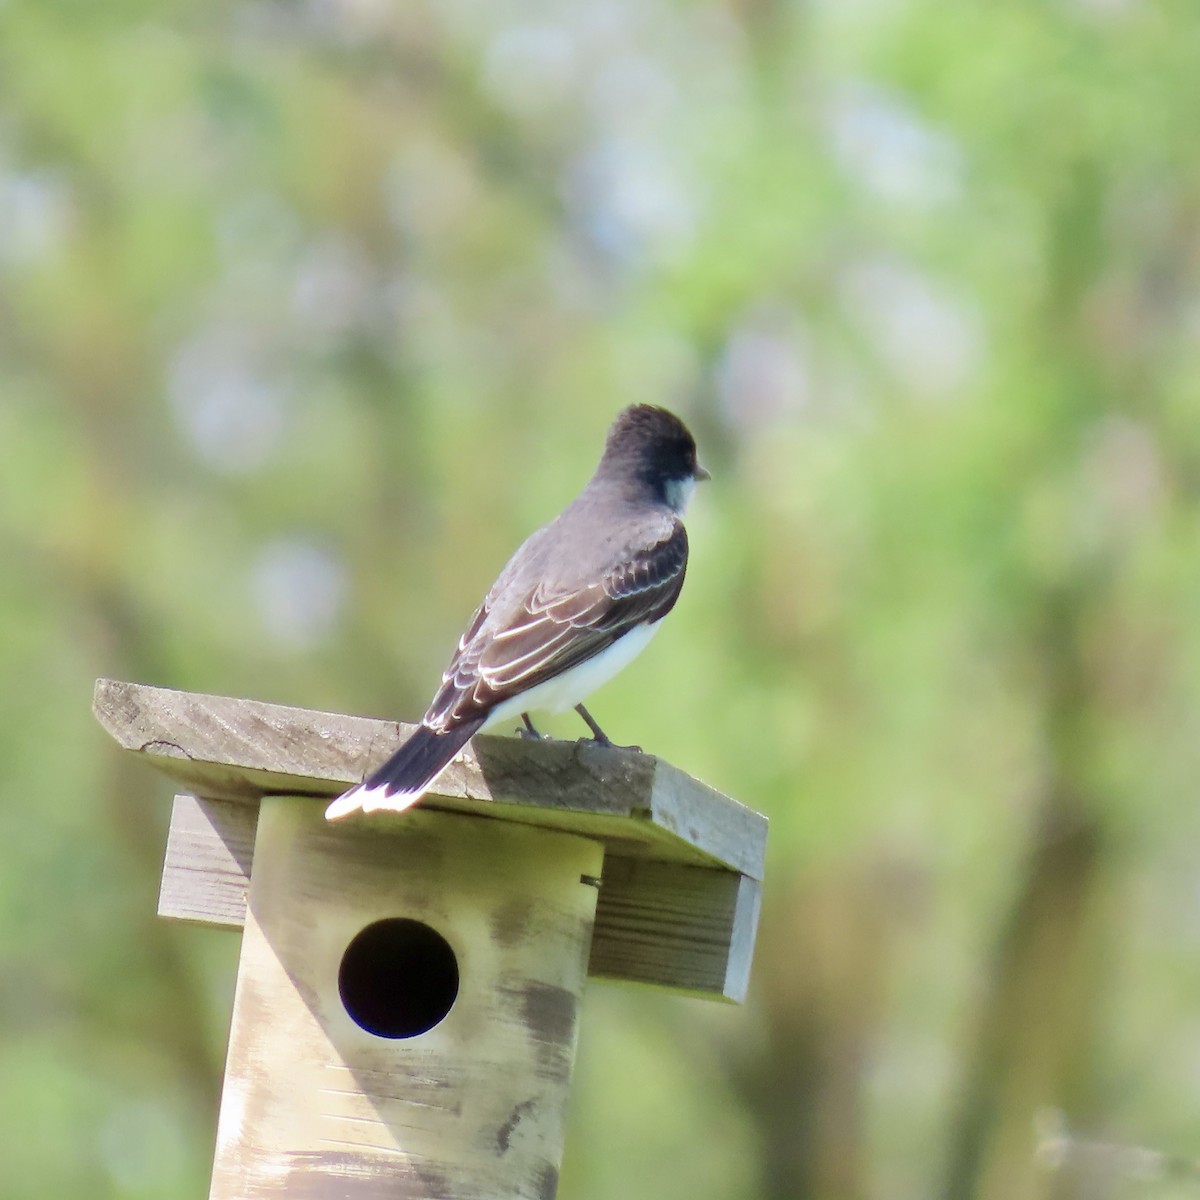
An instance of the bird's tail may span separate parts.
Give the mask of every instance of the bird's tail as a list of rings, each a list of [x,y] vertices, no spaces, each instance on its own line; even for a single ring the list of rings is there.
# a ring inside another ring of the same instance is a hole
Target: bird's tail
[[[404,811],[421,799],[461,748],[484,723],[483,717],[459,724],[444,732],[435,732],[424,724],[383,764],[366,777],[362,782],[333,801],[326,810],[325,817],[331,821],[357,811],[370,812],[379,810]]]

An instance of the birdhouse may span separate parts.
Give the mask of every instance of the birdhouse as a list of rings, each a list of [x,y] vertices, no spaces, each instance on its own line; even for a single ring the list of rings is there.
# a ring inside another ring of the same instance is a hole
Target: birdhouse
[[[327,823],[323,805],[390,752],[409,731],[389,722],[102,680],[96,686],[95,714],[124,749],[146,760],[182,787],[174,801],[159,900],[160,916],[242,930],[210,1200],[407,1198],[550,1200],[555,1195],[582,993],[589,975],[733,1002],[745,995],[758,916],[767,820],[652,756],[592,744],[477,737],[415,810]]]

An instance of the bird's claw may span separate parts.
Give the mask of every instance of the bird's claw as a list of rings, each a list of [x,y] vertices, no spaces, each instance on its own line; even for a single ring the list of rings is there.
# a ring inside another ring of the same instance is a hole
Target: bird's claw
[[[532,741],[542,741],[544,736],[535,728],[527,713],[522,713],[521,717],[523,724],[522,728],[518,728],[517,733],[521,738]]]
[[[589,737],[578,738],[577,745],[596,745],[604,748],[641,753],[645,752],[640,745],[630,744],[619,744],[614,742],[606,736],[595,736]]]

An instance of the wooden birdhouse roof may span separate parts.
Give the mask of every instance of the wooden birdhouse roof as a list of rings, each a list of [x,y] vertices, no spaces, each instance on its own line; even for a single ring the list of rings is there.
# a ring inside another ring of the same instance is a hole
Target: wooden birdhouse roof
[[[767,830],[767,818],[653,756],[584,742],[531,741],[478,735],[421,802],[424,808],[578,834],[604,843],[605,857],[589,970],[591,975],[647,983],[722,999],[741,1000],[745,994],[757,921]],[[390,754],[412,728],[401,723],[100,679],[95,688],[94,715],[124,750],[148,762],[185,790],[176,798],[160,897],[161,915],[234,927],[243,923],[259,802],[266,795],[300,795],[326,802]],[[354,818],[394,829],[403,813]]]

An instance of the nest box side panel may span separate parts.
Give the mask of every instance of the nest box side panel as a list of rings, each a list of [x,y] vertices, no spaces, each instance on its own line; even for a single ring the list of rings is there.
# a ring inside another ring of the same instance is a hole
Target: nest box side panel
[[[584,985],[604,848],[582,837],[472,817],[423,811],[329,825],[312,798],[272,797],[263,799],[255,848],[219,1124],[211,1200],[388,1197],[430,1200],[465,1198],[552,1200],[561,1158],[565,1109],[575,1050],[579,1001]]]

